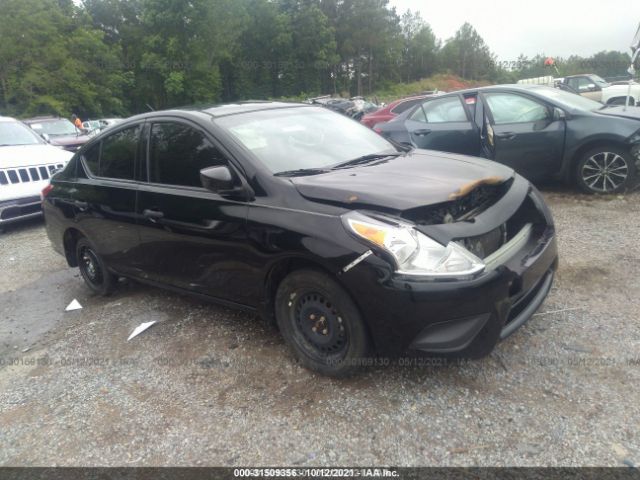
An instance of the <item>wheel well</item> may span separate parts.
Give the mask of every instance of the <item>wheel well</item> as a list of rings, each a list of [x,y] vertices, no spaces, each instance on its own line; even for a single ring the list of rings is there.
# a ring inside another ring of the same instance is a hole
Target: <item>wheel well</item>
[[[585,153],[590,150],[597,147],[606,145],[611,146],[625,150],[628,148],[623,142],[612,140],[594,140],[583,145],[579,147],[573,155],[571,162],[571,168],[568,173],[568,177],[572,183],[575,182],[575,177],[577,166],[580,160]]]
[[[260,315],[266,320],[275,325],[277,325],[275,317],[275,298],[278,287],[284,278],[294,271],[304,269],[316,270],[326,274],[332,278],[343,288],[351,298],[357,309],[362,313],[362,309],[358,302],[345,287],[337,276],[323,265],[318,262],[304,258],[288,258],[279,262],[271,268],[265,279],[264,292],[264,300],[259,310]],[[375,341],[367,318],[363,317],[364,326],[373,346],[375,347]]]
[[[278,287],[283,279],[293,271],[304,269],[310,269],[319,270],[333,276],[330,271],[320,264],[311,260],[303,258],[290,258],[279,261],[276,265],[272,266],[265,278],[264,291],[264,297],[260,314],[269,321],[275,323],[274,300]]]
[[[77,230],[73,228],[70,228],[65,231],[63,238],[63,243],[65,255],[67,262],[70,267],[74,267],[78,266],[78,263],[76,255],[76,246],[79,239],[84,236]]]

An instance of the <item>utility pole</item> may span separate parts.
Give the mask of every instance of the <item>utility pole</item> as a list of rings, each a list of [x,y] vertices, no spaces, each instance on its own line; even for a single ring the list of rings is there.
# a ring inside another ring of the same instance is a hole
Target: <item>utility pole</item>
[[[628,89],[628,93],[626,98],[625,107],[625,112],[629,105],[631,92],[631,86],[634,80],[635,72],[634,64],[640,53],[640,25],[639,25],[631,45],[630,47],[632,52],[631,58],[631,62],[629,67],[628,72],[631,76],[629,80]]]

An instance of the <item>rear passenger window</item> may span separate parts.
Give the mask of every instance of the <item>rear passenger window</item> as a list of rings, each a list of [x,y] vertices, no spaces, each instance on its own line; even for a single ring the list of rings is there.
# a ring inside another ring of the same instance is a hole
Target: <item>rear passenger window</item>
[[[404,112],[414,106],[418,103],[422,101],[422,99],[411,99],[413,100],[408,100],[398,104],[398,105],[391,110],[393,114],[399,114]]]
[[[428,123],[466,122],[469,121],[467,117],[462,104],[458,97],[445,98],[427,101],[422,104],[422,107],[417,109],[410,117],[413,120]]]
[[[135,127],[127,128],[105,138],[102,142],[102,148],[99,165],[99,176],[103,177],[119,179],[134,179],[134,167],[140,132],[140,125]]]
[[[95,176],[99,176],[99,162],[100,146],[100,142],[87,150],[83,153],[82,158],[85,165],[91,175]]]
[[[151,131],[149,165],[149,181],[154,183],[198,187],[202,186],[200,178],[200,170],[207,167],[227,164],[226,160],[219,150],[198,130],[183,124],[164,122],[153,124]]]

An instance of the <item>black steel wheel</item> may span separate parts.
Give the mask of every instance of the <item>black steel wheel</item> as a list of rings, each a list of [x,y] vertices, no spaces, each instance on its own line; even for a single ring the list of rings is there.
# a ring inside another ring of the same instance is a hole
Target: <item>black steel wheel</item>
[[[611,194],[622,192],[630,186],[635,178],[635,163],[630,154],[615,146],[601,146],[593,149],[585,153],[577,165],[576,178],[578,186],[584,191],[588,193]]]
[[[357,308],[343,288],[329,276],[321,272],[313,270],[299,270],[290,274],[281,282],[276,295],[276,317],[280,330],[288,344],[300,360],[306,367],[323,374],[334,376],[345,376],[355,372],[364,365],[370,349],[367,331]]]
[[[109,272],[103,260],[86,238],[82,238],[77,242],[76,251],[78,265],[81,275],[88,287],[93,291],[101,295],[107,295],[112,292],[115,282],[115,276]]]

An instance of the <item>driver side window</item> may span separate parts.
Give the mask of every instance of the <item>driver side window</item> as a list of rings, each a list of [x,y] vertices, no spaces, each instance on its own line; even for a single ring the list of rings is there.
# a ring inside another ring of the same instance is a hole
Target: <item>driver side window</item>
[[[525,123],[543,121],[551,118],[551,112],[548,107],[538,102],[520,95],[508,93],[489,93],[485,96],[488,106],[492,113],[495,125],[509,124],[514,123]]]
[[[201,132],[189,126],[183,124],[170,122],[161,122],[152,124],[149,151],[149,182],[182,186],[201,187],[200,170],[207,167],[227,164],[225,157]]]

